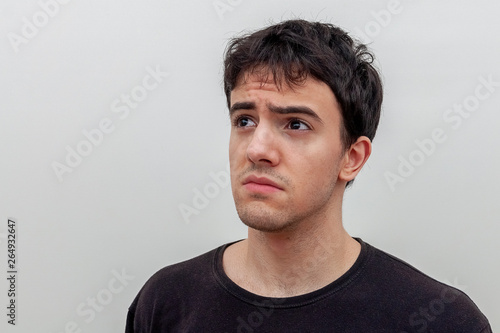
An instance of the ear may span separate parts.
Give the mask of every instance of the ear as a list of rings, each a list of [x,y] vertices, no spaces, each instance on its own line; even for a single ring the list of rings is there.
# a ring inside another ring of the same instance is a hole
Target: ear
[[[372,148],[371,141],[367,136],[361,136],[350,147],[345,153],[343,161],[344,161],[343,165],[339,173],[338,178],[347,182],[354,179],[361,170],[365,163],[368,159],[371,153]]]

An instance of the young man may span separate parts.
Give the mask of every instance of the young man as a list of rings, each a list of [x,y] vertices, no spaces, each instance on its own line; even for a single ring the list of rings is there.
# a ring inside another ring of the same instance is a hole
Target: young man
[[[491,332],[487,319],[463,292],[434,280],[402,261],[348,235],[342,224],[342,201],[345,189],[354,179],[368,159],[379,119],[382,100],[382,86],[377,72],[371,65],[373,58],[363,45],[358,45],[343,31],[331,25],[293,19],[232,41],[226,51],[224,81],[232,127],[229,148],[232,189],[239,218],[248,226],[248,239],[222,246],[201,256],[160,270],[144,286],[129,309],[126,332],[130,333],[161,332],[465,332]]]

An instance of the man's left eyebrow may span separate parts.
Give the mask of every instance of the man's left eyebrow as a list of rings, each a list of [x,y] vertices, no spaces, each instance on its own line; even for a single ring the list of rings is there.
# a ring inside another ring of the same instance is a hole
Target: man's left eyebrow
[[[309,116],[317,120],[322,123],[323,123],[322,119],[310,108],[306,106],[293,106],[295,105],[281,107],[283,106],[278,106],[270,104],[266,105],[270,111],[274,113],[281,114],[304,114]]]

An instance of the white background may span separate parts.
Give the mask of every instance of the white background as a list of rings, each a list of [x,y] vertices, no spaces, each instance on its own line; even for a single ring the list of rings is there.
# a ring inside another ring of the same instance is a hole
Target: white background
[[[228,159],[227,152],[229,124],[221,80],[223,52],[228,39],[244,30],[252,30],[280,20],[297,17],[334,23],[370,42],[384,77],[385,97],[379,132],[375,138],[373,156],[344,199],[344,223],[351,234],[403,259],[432,276],[463,289],[488,317],[494,330],[500,330],[499,284],[500,263],[499,153],[500,87],[496,86],[459,125],[442,118],[453,105],[474,102],[481,78],[500,82],[499,2],[494,0],[464,1],[432,1],[400,0],[396,12],[387,17],[390,0],[350,1],[294,1],[234,0],[208,1],[152,0],[74,1],[51,8],[53,18],[43,13],[40,3],[30,0],[10,0],[0,4],[0,241],[1,275],[6,275],[6,249],[7,217],[18,220],[18,274],[17,326],[7,325],[7,280],[0,278],[1,332],[66,332],[123,332],[127,308],[145,281],[161,267],[198,255],[226,242],[246,237],[246,232],[235,212],[229,186],[214,183],[211,171],[223,179]],[[99,128],[100,120],[109,118],[114,128],[70,171],[58,178],[52,164],[66,164],[67,146],[74,150],[86,139],[82,131]],[[111,104],[123,94],[139,93],[148,68],[170,73],[123,119],[124,113],[113,113]],[[391,187],[386,179],[387,172],[397,174],[401,159],[411,157],[421,164]],[[423,156],[414,140],[431,139],[434,128],[440,128],[447,138]],[[198,210],[186,219],[182,217],[179,206]],[[211,194],[206,201],[196,197],[197,190]],[[115,278],[117,273],[129,276],[122,284]],[[35,32],[24,27],[36,21]],[[95,309],[89,304],[97,298]]]

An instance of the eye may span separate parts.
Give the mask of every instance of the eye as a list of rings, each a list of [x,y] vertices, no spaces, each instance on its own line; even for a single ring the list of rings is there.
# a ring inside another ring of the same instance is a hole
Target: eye
[[[312,129],[309,127],[309,125],[302,121],[297,119],[291,119],[288,124],[288,128],[294,130],[308,130]]]
[[[234,120],[233,125],[237,127],[247,127],[254,126],[256,125],[254,121],[248,117],[246,116],[239,116]]]

